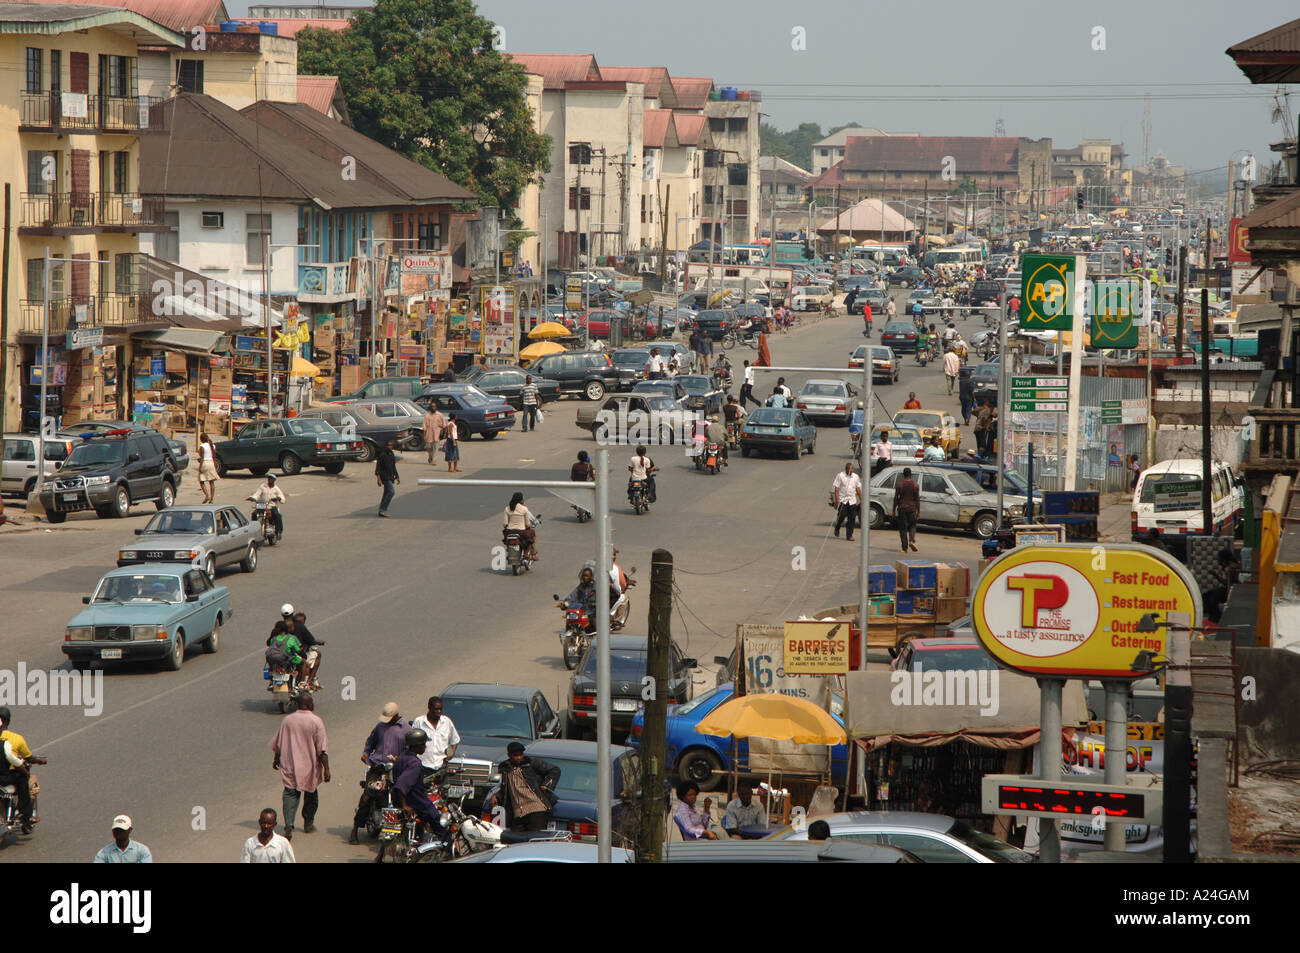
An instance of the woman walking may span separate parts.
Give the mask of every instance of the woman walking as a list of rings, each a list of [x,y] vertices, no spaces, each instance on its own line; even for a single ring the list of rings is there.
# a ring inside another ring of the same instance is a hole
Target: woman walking
[[[215,465],[215,448],[210,436],[205,431],[200,438],[199,451],[200,458],[198,479],[203,498],[203,502],[209,504],[215,503],[215,483],[219,478]]]
[[[459,461],[459,424],[457,415],[453,413],[449,417],[443,432],[444,442],[444,454],[448,467],[448,472],[460,472]]]

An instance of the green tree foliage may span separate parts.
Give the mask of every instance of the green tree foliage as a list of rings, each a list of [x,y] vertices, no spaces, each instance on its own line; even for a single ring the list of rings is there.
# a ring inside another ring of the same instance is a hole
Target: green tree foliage
[[[810,170],[812,166],[812,145],[824,137],[819,123],[802,123],[795,129],[785,132],[768,123],[761,123],[760,128],[760,155],[779,156],[799,167]]]
[[[978,185],[973,178],[967,177],[952,190],[951,194],[957,195],[970,194],[977,194],[980,190]]]
[[[364,134],[479,194],[485,203],[511,209],[527,185],[549,171],[550,138],[537,133],[527,99],[524,69],[494,48],[494,23],[478,14],[471,0],[377,0],[374,7],[360,12],[345,30],[305,29],[298,33],[298,69],[303,74],[338,75],[354,127]]]

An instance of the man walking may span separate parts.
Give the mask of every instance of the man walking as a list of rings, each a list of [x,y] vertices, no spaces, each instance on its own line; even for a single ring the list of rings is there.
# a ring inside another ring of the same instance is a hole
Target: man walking
[[[743,381],[740,392],[740,402],[742,409],[746,406],[746,401],[752,401],[756,407],[761,407],[762,403],[753,395],[753,388],[755,381],[755,372],[749,360],[744,361]]]
[[[945,353],[943,360],[944,373],[947,381],[948,395],[952,395],[955,382],[962,365],[959,357],[954,350],[950,349]]]
[[[423,437],[427,451],[427,458],[429,465],[434,463],[434,456],[441,441],[446,423],[446,419],[440,408],[432,404],[423,419],[422,424]]]
[[[987,400],[981,400],[975,416],[976,420],[974,427],[978,456],[982,457],[987,456],[989,430],[992,420],[992,411],[988,404]]]
[[[111,832],[114,841],[100,850],[93,859],[93,863],[153,863],[152,853],[147,846],[137,841],[132,841],[133,823],[131,818],[123,813],[114,818]]]
[[[852,542],[856,522],[862,503],[862,483],[860,478],[854,471],[853,462],[847,462],[842,473],[836,474],[830,493],[830,503],[838,510],[833,532],[838,539],[841,526],[847,522],[847,539]]]
[[[919,511],[919,488],[912,477],[911,467],[905,467],[895,489],[893,505],[893,513],[898,528],[902,553],[918,551],[914,541]]]
[[[389,440],[384,447],[380,449],[376,459],[375,472],[377,483],[383,490],[377,516],[385,518],[389,516],[387,509],[395,494],[395,486],[401,483],[397,472],[393,441]]]
[[[969,368],[961,368],[958,391],[962,414],[965,425],[969,427],[974,403],[974,385]]]
[[[706,375],[709,373],[711,360],[713,353],[713,339],[709,333],[702,331],[700,333],[700,341],[699,364],[698,372]]]
[[[489,812],[499,802],[506,812],[506,826],[515,831],[536,831],[544,829],[557,798],[554,792],[561,775],[561,768],[540,759],[525,757],[525,745],[515,740],[507,746],[508,758],[499,764],[500,784],[484,805]]]
[[[523,432],[527,432],[531,429],[535,431],[537,426],[537,417],[540,401],[539,389],[533,382],[531,375],[526,375],[526,381],[521,390],[521,404],[523,412]]]
[[[864,302],[863,310],[864,322],[864,336],[869,338],[871,336],[873,316],[870,300]]]
[[[290,840],[274,832],[277,821],[277,814],[272,808],[266,808],[260,812],[258,820],[259,833],[252,836],[244,843],[239,863],[269,864],[274,863],[297,863]]]
[[[280,772],[283,783],[282,805],[285,817],[284,836],[291,840],[298,807],[302,803],[305,834],[315,832],[314,819],[319,805],[318,786],[331,780],[324,723],[314,712],[314,703],[310,694],[302,693],[297,698],[297,710],[285,717],[269,745],[274,753],[272,768]]]

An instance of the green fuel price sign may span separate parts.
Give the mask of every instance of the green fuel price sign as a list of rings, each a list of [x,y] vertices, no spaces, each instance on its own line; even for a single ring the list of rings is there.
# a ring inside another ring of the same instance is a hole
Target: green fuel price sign
[[[1073,326],[1072,300],[1075,284],[1075,257],[1067,255],[1037,255],[1027,254],[1022,257],[1022,285],[1020,303],[1020,325],[1023,330],[1071,330]]]

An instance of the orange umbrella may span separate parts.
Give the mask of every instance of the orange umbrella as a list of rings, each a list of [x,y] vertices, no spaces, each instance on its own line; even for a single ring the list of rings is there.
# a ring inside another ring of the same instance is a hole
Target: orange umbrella
[[[759,333],[758,356],[756,362],[757,366],[772,366],[772,362],[768,345],[766,333]]]

